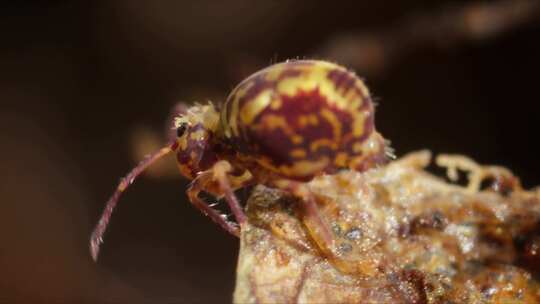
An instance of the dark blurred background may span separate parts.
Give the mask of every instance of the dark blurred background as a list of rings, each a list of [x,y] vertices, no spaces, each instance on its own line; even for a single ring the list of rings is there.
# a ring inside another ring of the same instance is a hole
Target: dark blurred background
[[[539,1],[329,1],[319,4],[314,1],[198,1],[13,1],[0,7],[0,303],[229,303],[234,285],[238,241],[222,231],[189,205],[184,194],[187,182],[169,171],[174,161],[169,157],[147,176],[140,179],[124,196],[110,226],[99,263],[93,263],[88,253],[88,237],[107,199],[120,179],[142,156],[162,143],[171,107],[178,101],[223,101],[230,89],[247,75],[271,63],[291,58],[316,58],[333,60],[349,67],[365,78],[378,103],[377,128],[389,139],[399,155],[425,147],[438,152],[466,154],[482,163],[502,164],[520,176],[526,188],[540,184],[540,164],[538,160],[540,44]]]

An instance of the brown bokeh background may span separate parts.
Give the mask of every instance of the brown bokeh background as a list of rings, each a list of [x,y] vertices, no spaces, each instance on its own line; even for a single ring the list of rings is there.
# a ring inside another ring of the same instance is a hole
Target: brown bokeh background
[[[88,236],[119,178],[136,163],[135,143],[150,140],[143,134],[163,134],[171,107],[178,101],[222,101],[237,82],[263,66],[290,58],[322,58],[336,61],[356,70],[367,82],[377,101],[377,128],[390,140],[398,155],[422,148],[469,155],[481,162],[505,165],[521,177],[526,188],[540,184],[540,149],[537,144],[540,114],[539,84],[540,56],[538,1],[361,1],[317,3],[313,1],[205,1],[26,1],[0,6],[0,303],[229,303],[232,294],[238,241],[220,230],[189,205],[184,194],[187,182],[178,176],[144,177],[126,193],[114,217],[98,265],[92,262],[87,249]]]

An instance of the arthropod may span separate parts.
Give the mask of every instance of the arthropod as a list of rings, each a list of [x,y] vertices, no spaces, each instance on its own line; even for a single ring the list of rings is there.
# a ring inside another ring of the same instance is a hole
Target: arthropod
[[[364,84],[355,74],[336,64],[324,61],[310,60],[298,60],[275,64],[248,77],[233,90],[219,109],[214,104],[194,105],[175,119],[176,138],[135,167],[120,183],[109,201],[91,237],[90,247],[93,258],[97,259],[102,238],[114,208],[121,194],[145,168],[161,157],[169,153],[175,152],[180,173],[192,181],[186,193],[191,203],[229,233],[238,236],[246,217],[234,191],[240,188],[255,184],[262,184],[287,191],[298,198],[304,213],[303,220],[310,234],[324,253],[333,245],[333,237],[327,224],[321,220],[317,207],[316,200],[304,183],[318,175],[334,173],[342,168],[360,171],[364,171],[385,161],[388,150],[385,140],[374,128],[374,107],[368,90]],[[203,190],[218,198],[224,198],[235,217],[236,223],[229,221],[198,196]]]

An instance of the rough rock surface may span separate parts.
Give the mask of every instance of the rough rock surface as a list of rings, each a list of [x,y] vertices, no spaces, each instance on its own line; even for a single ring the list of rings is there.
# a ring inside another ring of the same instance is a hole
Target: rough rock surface
[[[338,250],[333,258],[323,256],[311,239],[301,221],[302,213],[294,199],[285,193],[259,186],[255,190],[247,204],[248,223],[242,227],[241,242],[234,303],[536,303],[540,301],[540,288],[535,277],[540,266],[540,191],[523,191],[518,180],[505,168],[480,166],[465,157],[457,156],[438,156],[437,163],[448,168],[449,179],[457,179],[459,169],[468,173],[469,185],[465,187],[450,183],[425,171],[431,157],[429,151],[420,151],[406,156],[385,166],[362,174],[348,171],[331,176],[320,176],[308,185],[316,195],[322,215],[336,237]],[[480,187],[489,181],[485,190]]]

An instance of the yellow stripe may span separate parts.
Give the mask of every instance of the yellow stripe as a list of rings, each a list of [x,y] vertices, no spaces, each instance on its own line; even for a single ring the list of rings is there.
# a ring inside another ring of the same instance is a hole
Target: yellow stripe
[[[248,101],[243,105],[240,111],[240,117],[244,125],[248,125],[252,123],[252,122],[263,110],[267,108],[272,101],[273,93],[272,89],[267,89],[259,94],[254,100]]]
[[[327,120],[332,127],[334,139],[335,143],[337,144],[340,142],[341,138],[342,131],[342,127],[341,123],[333,112],[325,108],[323,108],[320,113],[323,118]]]

